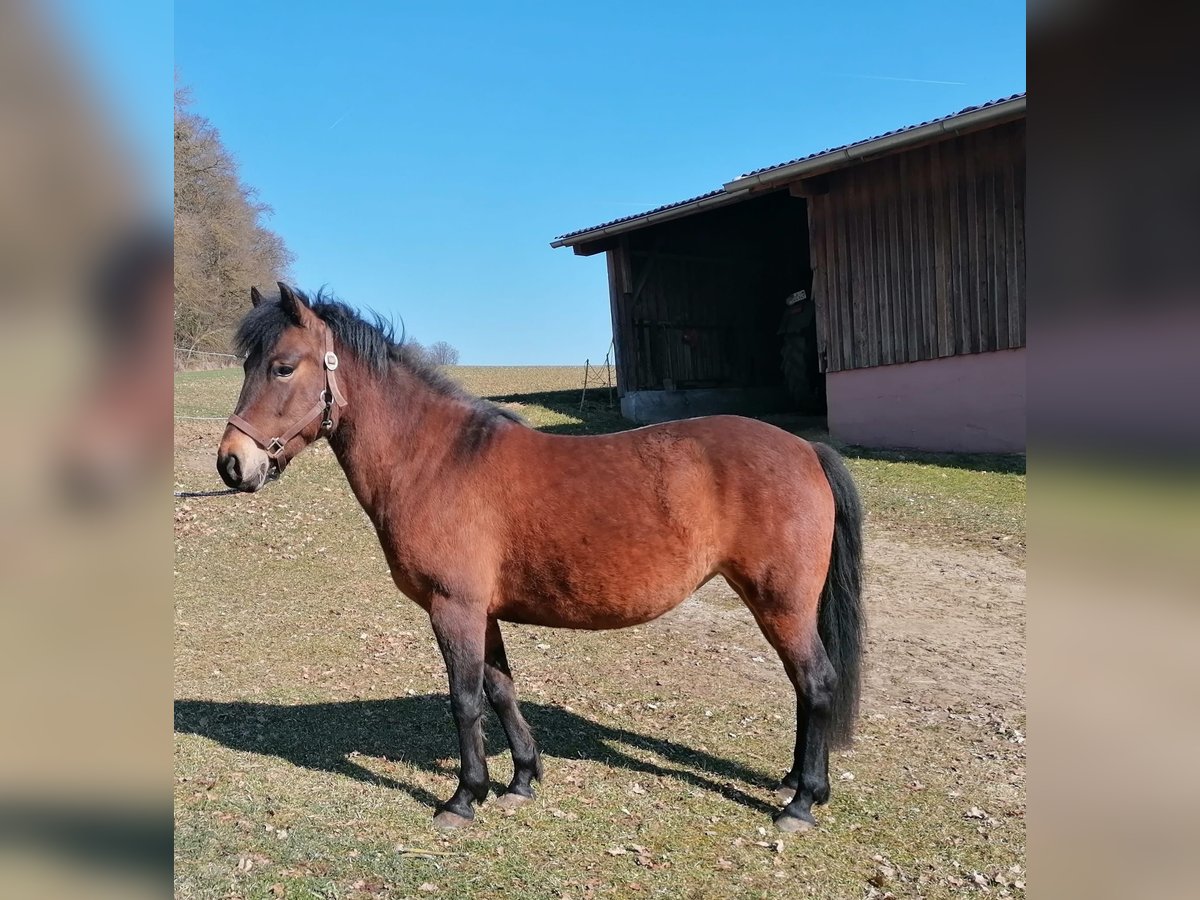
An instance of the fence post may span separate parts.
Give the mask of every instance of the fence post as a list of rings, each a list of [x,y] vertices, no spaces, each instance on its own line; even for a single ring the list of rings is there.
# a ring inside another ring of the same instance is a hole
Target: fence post
[[[612,371],[610,361],[610,357],[615,349],[614,343],[610,342],[610,347],[608,352],[606,352],[605,363],[607,376],[608,398],[608,405],[611,410],[613,404],[613,392]]]

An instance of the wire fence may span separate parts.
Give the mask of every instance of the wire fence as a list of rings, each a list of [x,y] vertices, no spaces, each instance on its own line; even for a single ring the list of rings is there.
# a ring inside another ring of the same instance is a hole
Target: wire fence
[[[175,371],[194,371],[234,367],[240,362],[241,357],[231,354],[174,347],[174,365]],[[193,416],[176,414],[173,419],[187,421],[213,421],[222,422],[228,418],[224,416]]]
[[[590,358],[585,360],[584,378],[579,407],[582,414],[589,387],[595,392],[604,391],[602,395],[607,397],[609,407],[613,407],[613,392],[614,386],[612,364],[611,358],[614,351],[614,343],[611,341],[602,363],[595,365],[590,363]]]
[[[241,358],[233,354],[174,347],[174,370],[179,371],[185,371],[227,368],[238,364]]]

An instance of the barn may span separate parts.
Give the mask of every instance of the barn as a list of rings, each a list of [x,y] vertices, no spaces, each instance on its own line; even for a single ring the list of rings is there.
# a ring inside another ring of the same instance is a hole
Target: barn
[[[606,254],[621,414],[639,423],[723,412],[760,414],[780,411],[825,418],[832,437],[850,445],[970,452],[1023,452],[1025,448],[1025,160],[1026,96],[1020,94],[965,109],[950,115],[748,173],[706,194],[557,237],[552,247],[571,247],[577,255]]]

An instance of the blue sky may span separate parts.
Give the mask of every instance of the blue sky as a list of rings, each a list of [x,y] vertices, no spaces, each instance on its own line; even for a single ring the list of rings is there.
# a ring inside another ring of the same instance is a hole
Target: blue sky
[[[270,222],[295,252],[294,280],[307,290],[326,285],[351,304],[397,315],[421,341],[448,340],[473,364],[568,364],[603,356],[611,336],[603,255],[584,259],[548,246],[554,235],[710,190],[746,171],[1025,89],[1024,3],[622,3],[595,4],[346,2],[240,2],[181,0],[175,4],[175,65],[199,112],[213,121],[241,166],[242,175],[275,210]]]

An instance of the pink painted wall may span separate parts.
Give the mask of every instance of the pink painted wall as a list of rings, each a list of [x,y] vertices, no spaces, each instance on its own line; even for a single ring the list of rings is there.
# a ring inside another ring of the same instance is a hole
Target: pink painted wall
[[[924,361],[828,373],[826,381],[830,436],[844,443],[880,448],[907,448],[942,451],[979,452],[1025,452],[1026,368],[1025,348],[949,357]]]

